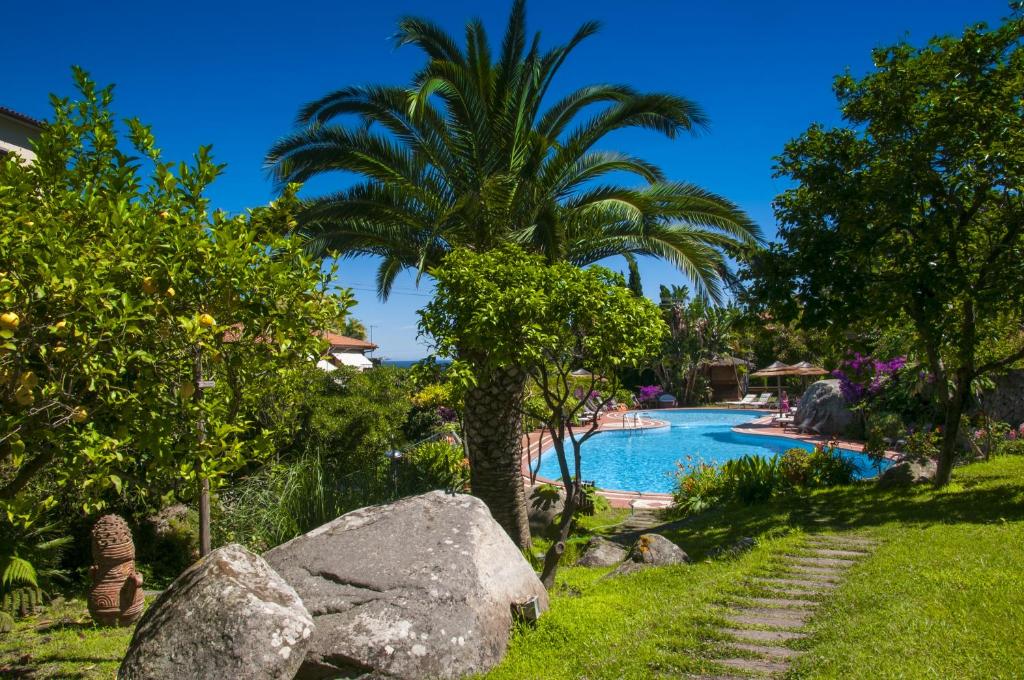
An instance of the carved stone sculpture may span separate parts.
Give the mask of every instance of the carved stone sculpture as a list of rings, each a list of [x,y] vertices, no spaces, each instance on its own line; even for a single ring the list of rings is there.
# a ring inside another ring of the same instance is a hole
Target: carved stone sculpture
[[[125,520],[113,513],[99,518],[92,530],[92,553],[94,564],[90,569],[92,583],[88,597],[88,609],[96,624],[107,626],[126,626],[135,622],[142,614],[144,599],[142,587],[143,577],[134,570],[135,549],[130,530]]]

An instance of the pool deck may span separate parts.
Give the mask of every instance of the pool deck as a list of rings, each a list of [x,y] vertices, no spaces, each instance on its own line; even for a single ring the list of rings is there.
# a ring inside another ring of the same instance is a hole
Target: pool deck
[[[708,406],[704,407],[661,409],[641,409],[633,411],[616,411],[603,414],[599,419],[597,431],[653,429],[668,426],[668,421],[651,419],[639,424],[626,423],[627,418],[636,413],[652,413],[660,410],[669,411],[717,410],[744,411],[763,414],[757,419],[732,427],[733,432],[745,434],[788,438],[810,444],[826,444],[831,442],[843,449],[858,451],[863,449],[863,442],[805,434],[773,424],[774,410],[737,408],[724,406]],[[599,493],[608,500],[612,507],[638,509],[659,509],[672,506],[672,494],[662,493],[598,489]],[[526,488],[530,488],[530,464],[534,459],[530,457],[537,451],[544,451],[554,443],[551,436],[538,430],[523,436],[523,455],[521,461],[521,468]],[[561,486],[562,482],[537,475],[536,483],[548,483]],[[886,451],[886,458],[895,459],[900,455],[893,451]],[[590,426],[578,428],[585,432]]]

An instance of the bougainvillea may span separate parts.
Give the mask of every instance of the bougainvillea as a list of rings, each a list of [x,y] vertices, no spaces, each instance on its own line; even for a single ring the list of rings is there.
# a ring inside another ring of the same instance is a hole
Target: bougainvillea
[[[642,402],[647,402],[652,401],[662,394],[664,390],[660,385],[651,385],[649,386],[640,386],[638,389],[638,399]]]
[[[851,358],[842,363],[842,367],[833,371],[831,375],[839,380],[841,392],[848,403],[856,404],[866,399],[880,394],[895,374],[907,364],[906,356],[900,356],[885,360],[874,359],[869,356],[854,352]]]

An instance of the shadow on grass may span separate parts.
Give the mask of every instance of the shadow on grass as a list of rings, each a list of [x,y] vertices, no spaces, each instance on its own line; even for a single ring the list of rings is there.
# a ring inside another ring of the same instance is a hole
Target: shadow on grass
[[[700,559],[715,547],[731,545],[741,537],[767,537],[781,535],[797,530],[809,532],[828,530],[859,530],[895,523],[911,526],[924,526],[947,523],[983,523],[1024,520],[1024,460],[1005,460],[960,468],[950,487],[936,490],[930,486],[882,490],[870,482],[785,496],[766,503],[748,506],[732,505],[666,524],[655,529],[681,546],[694,559]]]

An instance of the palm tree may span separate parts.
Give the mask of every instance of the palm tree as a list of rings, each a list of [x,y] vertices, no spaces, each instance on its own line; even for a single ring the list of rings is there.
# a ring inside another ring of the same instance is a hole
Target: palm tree
[[[283,185],[341,169],[358,177],[347,189],[307,200],[298,220],[314,251],[348,257],[371,255],[381,258],[376,280],[380,296],[386,298],[399,272],[408,269],[427,274],[456,246],[482,251],[510,242],[583,267],[611,256],[651,255],[667,260],[689,276],[699,293],[717,301],[726,264],[722,250],[760,242],[760,231],[734,203],[691,184],[668,181],[661,169],[639,157],[596,148],[609,133],[628,128],[648,129],[671,138],[706,127],[707,119],[696,103],[672,94],[639,92],[626,85],[598,84],[583,87],[546,106],[551,82],[573,49],[599,29],[595,22],[584,23],[567,43],[546,51],[526,31],[524,0],[515,0],[496,60],[481,22],[468,22],[464,48],[430,20],[406,17],[399,22],[396,44],[417,46],[427,59],[409,86],[348,86],[302,107],[296,131],[275,143],[266,160],[276,180]],[[521,546],[529,541],[519,463],[520,421],[517,410],[526,376],[511,371],[485,379],[466,403],[465,423],[474,491]],[[607,181],[609,175],[636,177],[640,186],[625,186]]]

